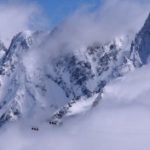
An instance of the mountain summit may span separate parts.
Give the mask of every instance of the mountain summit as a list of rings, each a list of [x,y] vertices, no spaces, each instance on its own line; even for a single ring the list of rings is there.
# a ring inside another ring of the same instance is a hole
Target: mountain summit
[[[135,64],[135,66],[139,66],[143,64],[147,64],[149,62],[150,50],[150,43],[149,45],[150,41],[150,13],[144,25],[138,34],[137,34],[135,39],[132,44],[132,49],[131,60],[132,58]]]
[[[65,117],[69,116],[73,116],[89,110],[98,104],[102,96],[103,90],[106,84],[117,77],[122,76],[138,67],[139,67],[148,62],[150,53],[150,16],[149,16],[144,26],[133,41],[127,36],[118,37],[113,40],[103,44],[99,41],[89,45],[90,46],[82,46],[74,50],[71,49],[64,53],[59,53],[53,57],[43,57],[46,55],[38,55],[45,52],[49,47],[45,46],[49,41],[53,39],[53,34],[46,32],[30,32],[28,31],[17,34],[12,40],[10,47],[7,50],[1,43],[2,51],[4,52],[0,60],[0,114],[0,124],[1,126],[10,121],[21,119],[26,119],[33,124],[41,122],[48,122],[51,124],[60,124]],[[68,48],[65,42],[61,48],[62,49],[66,49]]]

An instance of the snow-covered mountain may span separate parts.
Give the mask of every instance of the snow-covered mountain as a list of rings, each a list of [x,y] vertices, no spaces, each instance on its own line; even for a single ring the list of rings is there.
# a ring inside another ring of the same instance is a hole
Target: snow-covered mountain
[[[132,42],[131,49],[131,54],[130,58],[134,63],[134,65],[138,67],[142,65],[147,64],[149,62],[150,50],[149,42],[150,40],[150,13],[144,25],[140,31],[136,36],[134,41]]]
[[[51,44],[53,37],[60,32],[52,31],[51,33],[47,32],[32,32],[28,31],[19,33],[13,38],[9,48],[7,50],[4,45],[0,42],[0,125],[2,125],[8,121],[22,119],[27,119],[32,122],[46,122],[47,120],[51,124],[59,124],[64,118],[84,112],[90,109],[97,104],[101,98],[103,91],[103,89],[108,82],[131,71],[135,70],[135,68],[147,63],[150,52],[149,45],[150,33],[149,35],[150,27],[150,18],[149,16],[144,26],[136,36],[135,40],[131,39],[130,36],[125,35],[114,39],[114,40],[103,43],[99,41],[87,46],[83,45],[79,48],[70,49],[64,52],[59,51],[53,56],[46,56],[42,54],[48,51],[49,47],[47,45]],[[67,49],[66,42],[61,49]]]

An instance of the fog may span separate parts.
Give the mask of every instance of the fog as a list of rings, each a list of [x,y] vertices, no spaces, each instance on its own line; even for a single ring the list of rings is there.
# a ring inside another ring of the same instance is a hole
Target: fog
[[[117,37],[128,35],[135,35],[140,29],[144,23],[145,20],[149,13],[150,7],[150,2],[145,0],[144,1],[138,0],[125,0],[127,1],[119,0],[102,0],[101,6],[88,5],[84,5],[80,6],[77,10],[70,14],[68,17],[64,18],[62,22],[54,28],[53,32],[53,36],[48,40],[47,44],[44,43],[45,47],[45,51],[40,49],[39,53],[45,56],[52,55],[56,52],[71,50],[75,50],[86,46],[91,44],[96,41],[103,42],[107,42]],[[0,29],[0,40],[4,42],[7,47],[8,47],[13,36],[22,31],[29,30],[35,31],[36,30],[43,30],[47,29],[47,30],[51,31],[50,24],[52,24],[52,20],[45,15],[43,9],[36,3],[21,0],[21,1],[16,0],[14,1],[0,2],[0,16],[1,20]]]
[[[42,123],[39,125],[40,131],[32,131],[30,126],[26,125],[29,123],[18,122],[18,123],[7,124],[7,126],[3,127],[0,134],[0,149],[7,150],[26,150],[43,150],[41,149],[47,150],[51,149],[56,150],[74,150],[81,149],[92,150],[90,149],[99,150],[99,149],[106,150],[113,149],[118,150],[122,149],[123,150],[134,150],[149,149],[150,145],[149,141],[150,135],[150,111],[149,92],[150,86],[149,82],[150,70],[150,65],[148,65],[131,73],[130,73],[125,77],[120,78],[113,81],[105,87],[103,98],[100,103],[97,107],[91,111],[87,113],[77,117],[75,117],[65,122],[63,126],[59,127],[53,127],[48,125],[48,123]]]
[[[18,33],[27,30],[45,29],[48,25],[47,24],[46,18],[43,14],[42,9],[35,3],[26,3],[21,1],[17,1],[3,2],[0,1],[0,17],[1,21],[0,26],[0,40],[8,47],[10,43],[12,38]]]
[[[118,37],[120,36],[138,32],[142,26],[145,20],[149,13],[150,7],[150,3],[148,2],[143,3],[143,1],[129,0],[124,1],[122,0],[106,0],[99,6],[84,6],[80,7],[80,8],[64,20],[60,26],[58,26],[58,33],[54,38],[53,40],[57,40],[57,44],[67,43],[69,46],[76,47],[83,45],[88,45],[96,41],[106,42],[113,39],[114,37]]]
[[[125,1],[121,0],[103,0],[100,6],[83,5],[67,17],[58,25],[53,29],[50,37],[48,38],[47,43],[44,43],[44,48],[40,54],[42,53],[43,57],[58,55],[58,53],[62,53],[68,51],[74,51],[83,49],[88,46],[95,42],[99,42],[106,43],[114,39],[115,38],[119,38],[124,36],[128,36],[133,39],[135,34],[139,32],[145,21],[149,13],[150,7],[150,2],[146,1],[128,0]]]

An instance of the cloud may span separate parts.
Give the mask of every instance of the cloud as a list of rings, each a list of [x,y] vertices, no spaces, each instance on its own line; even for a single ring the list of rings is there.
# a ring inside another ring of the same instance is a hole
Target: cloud
[[[56,150],[92,150],[90,149],[99,150],[99,149],[106,150],[137,150],[146,149],[150,147],[149,139],[150,137],[150,104],[149,99],[150,95],[149,90],[150,86],[149,84],[150,68],[150,64],[131,73],[126,76],[114,81],[107,85],[105,89],[103,98],[99,106],[95,107],[92,111],[78,117],[74,117],[65,122],[63,126],[59,127],[53,127],[48,125],[48,123],[44,124],[38,124],[41,130],[37,131],[32,131],[30,126],[28,126],[28,122],[15,124],[9,124],[2,130],[0,130],[0,149],[5,150],[25,150],[47,150],[51,149]]]
[[[87,45],[96,41],[100,41],[105,42],[109,40],[112,40],[114,37],[119,36],[126,34],[138,32],[144,23],[145,20],[148,15],[150,8],[150,2],[148,1],[143,2],[134,0],[125,0],[127,1],[119,0],[104,0],[100,6],[83,6],[80,8],[67,18],[64,21],[59,27],[58,34],[56,38],[57,42],[58,43],[62,43],[73,44],[72,48],[73,47],[75,47],[79,45]]]
[[[53,46],[48,45],[49,49],[61,49],[59,48],[67,44],[68,49],[81,47],[79,46],[84,45],[89,45],[96,41],[100,41],[104,42],[113,39],[114,37],[133,32],[138,32],[138,31],[144,23],[144,21],[149,13],[150,7],[150,2],[145,0],[146,1],[134,0],[125,0],[127,1],[119,0],[103,0],[100,6],[83,5],[72,14],[68,17],[66,17],[62,23],[57,27],[59,28],[57,36],[49,43]],[[47,21],[47,18],[42,11],[40,7],[37,3],[31,3],[28,1],[10,0],[6,2],[0,2],[0,16],[1,20],[0,29],[0,39],[5,41],[9,45],[11,38],[18,32],[29,29],[36,30],[40,28],[44,29],[48,29],[50,22]]]
[[[10,41],[14,35],[15,35],[19,32],[30,29],[37,29],[42,27],[46,25],[44,18],[42,15],[42,12],[39,6],[35,4],[28,4],[16,1],[14,2],[1,2],[0,5],[0,21],[1,19],[0,28],[0,39],[5,42],[5,44],[9,45]],[[38,19],[39,17],[40,19],[40,20]],[[36,23],[36,27],[35,25]]]
[[[150,111],[149,106],[150,108],[149,96],[150,98],[149,90],[150,86],[149,84],[150,68],[150,64],[144,67],[131,73],[126,76],[114,81],[107,85],[105,89],[103,98],[99,106],[95,107],[92,111],[78,117],[74,117],[65,122],[63,126],[57,127],[53,127],[43,123],[39,125],[40,129],[39,131],[32,131],[30,126],[27,125],[28,123],[9,124],[4,128],[0,132],[0,149],[7,150],[16,150],[43,150],[47,150],[51,149],[56,150],[76,150],[80,149],[85,150],[92,150],[90,149],[99,150],[99,149],[106,150],[128,150],[137,150],[146,149],[150,147],[149,139],[150,137]]]

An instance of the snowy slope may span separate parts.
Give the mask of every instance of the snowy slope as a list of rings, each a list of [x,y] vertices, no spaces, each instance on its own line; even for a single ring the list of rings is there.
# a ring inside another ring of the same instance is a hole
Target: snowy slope
[[[28,52],[32,46],[32,42],[34,42],[31,35],[33,33],[28,32],[20,33],[14,37],[8,51],[2,60],[0,81],[1,81],[1,87],[0,96],[1,94],[0,103],[1,109],[0,111],[1,117],[0,121],[2,125],[6,121],[24,117],[32,118],[36,117],[43,113],[47,112],[47,108],[49,110],[49,114],[53,110],[62,105],[67,101],[67,99],[64,93],[61,88],[56,85],[53,81],[47,79],[46,74],[40,67],[38,68],[35,66],[34,70],[32,66],[36,64],[29,64],[30,60],[26,59]],[[30,63],[37,62],[36,58]],[[59,95],[56,93],[59,92]]]
[[[38,132],[31,132],[24,124],[22,125],[13,126],[12,124],[7,126],[7,130],[0,133],[0,148],[8,150],[12,147],[12,150],[18,150],[26,148],[30,150],[36,149],[41,150],[44,148],[46,150],[52,149],[56,150],[60,149],[65,150],[78,150],[76,149],[90,150],[92,149],[97,150],[101,149],[106,150],[112,149],[119,150],[139,150],[144,149],[148,150],[150,146],[149,140],[150,136],[150,100],[149,102],[150,94],[150,64],[147,65],[123,77],[121,77],[110,82],[104,89],[103,97],[100,104],[91,111],[86,114],[82,112],[83,115],[76,117],[68,121],[62,126],[58,128],[51,127],[47,123],[46,126],[42,126]],[[83,100],[79,106],[76,105],[72,107],[72,111],[79,112],[77,109],[83,106],[87,109]],[[16,145],[16,139],[19,142]]]
[[[134,69],[131,61],[128,64],[129,46],[131,42],[128,37],[123,37],[117,38],[111,42],[104,44],[97,42],[90,46],[83,46],[76,50],[71,50],[64,53],[59,53],[53,57],[51,56],[46,56],[42,53],[45,53],[49,47],[45,46],[47,42],[51,42],[51,34],[48,32],[33,32],[27,31],[18,34],[14,37],[7,52],[1,59],[0,74],[1,87],[0,96],[0,119],[1,125],[10,120],[15,120],[19,118],[28,118],[32,120],[47,120],[56,111],[64,106],[65,104],[71,106],[72,101],[77,105],[76,103],[82,101],[82,100],[87,101],[87,105],[91,104],[91,108],[94,105],[89,101],[90,97],[94,97],[96,93],[102,92],[103,87],[112,79],[122,75],[129,71]]]
[[[34,122],[35,120],[44,122],[48,120],[50,124],[59,124],[67,116],[78,114],[81,112],[89,110],[94,106],[96,106],[102,96],[104,87],[111,81],[126,74],[135,70],[135,68],[140,67],[144,64],[146,64],[149,56],[149,26],[150,18],[148,17],[147,21],[133,42],[131,37],[126,35],[114,38],[114,40],[103,43],[99,41],[89,45],[81,45],[77,47],[71,47],[69,43],[56,41],[57,34],[59,37],[59,30],[55,29],[55,32],[45,32],[39,31],[35,32],[27,31],[19,33],[13,38],[9,48],[7,49],[2,45],[2,56],[0,60],[0,81],[1,85],[0,96],[0,125],[2,125],[8,121],[20,119],[28,119]]]
[[[131,57],[130,57],[133,61],[135,66],[138,66],[136,67],[143,65],[143,64],[147,64],[149,62],[150,48],[149,44],[150,38],[150,13],[144,25],[140,31],[136,36],[135,40],[132,42],[131,49]]]

